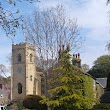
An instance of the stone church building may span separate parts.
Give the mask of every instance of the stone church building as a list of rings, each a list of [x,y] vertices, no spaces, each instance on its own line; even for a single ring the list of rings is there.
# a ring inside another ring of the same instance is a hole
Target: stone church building
[[[41,79],[42,71],[41,73],[38,69],[37,71],[36,64],[36,53],[35,49],[36,50],[34,45],[27,43],[19,43],[21,44],[12,45],[12,68],[11,89],[11,100],[14,101],[21,99],[23,99],[26,95],[30,94],[41,95]]]
[[[48,95],[47,92],[49,88],[49,86],[47,82],[50,77],[54,77],[49,70],[51,70],[51,68],[50,67],[48,71],[49,73],[47,75],[46,71],[44,75],[42,71],[40,68],[36,67],[36,49],[34,45],[27,43],[19,43],[21,44],[12,45],[12,66],[11,83],[11,101],[16,101],[22,99],[27,95],[32,95],[30,94],[39,95]],[[101,85],[94,79],[89,75],[86,73],[81,73],[83,74],[88,77],[89,77],[93,80],[93,84],[92,84],[95,95],[94,94],[95,98],[97,95],[99,99],[102,94],[103,92],[101,94],[99,94],[98,89],[101,89],[103,91],[103,89]],[[79,58],[78,56],[78,62],[75,63],[79,63],[75,66],[81,67],[81,65],[79,61],[82,61]],[[95,85],[99,85],[98,88],[96,88],[97,86]],[[58,74],[55,76],[58,77]]]

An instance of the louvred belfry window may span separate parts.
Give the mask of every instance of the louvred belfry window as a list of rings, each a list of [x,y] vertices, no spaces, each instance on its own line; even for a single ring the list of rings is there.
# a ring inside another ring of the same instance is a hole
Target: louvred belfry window
[[[21,62],[21,54],[18,54],[18,62]]]

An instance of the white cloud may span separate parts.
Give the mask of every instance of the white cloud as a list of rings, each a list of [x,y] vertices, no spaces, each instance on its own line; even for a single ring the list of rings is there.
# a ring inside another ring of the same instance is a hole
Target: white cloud
[[[87,32],[86,37],[91,38],[93,40],[103,42],[109,41],[107,40],[110,39],[109,31],[109,27],[101,27],[97,28],[98,27],[94,28],[91,28],[90,31]]]
[[[52,6],[56,6],[58,4],[63,4],[66,8],[67,12],[69,13],[71,17],[76,18],[78,18],[79,24],[81,24],[83,26],[87,27],[91,28],[89,27],[94,27],[107,26],[108,24],[108,19],[107,15],[108,17],[107,13],[110,7],[106,5],[106,0],[55,0],[57,1],[53,0],[49,0],[45,1],[45,0],[40,3],[36,6],[48,8]]]
[[[102,0],[98,1],[100,0],[88,0],[86,4],[85,2],[85,6],[84,4],[83,7],[79,6],[80,7],[75,7],[74,9],[74,6],[72,10],[72,8],[70,9],[68,8],[73,16],[73,17],[77,17],[79,22],[79,24],[83,25],[81,26],[88,28],[86,27],[90,28],[108,26],[108,19],[107,15],[108,17],[107,13],[109,8],[106,6],[106,1]]]
[[[104,45],[98,45],[96,46],[97,45],[91,46],[86,47],[86,51],[88,51],[82,54],[81,55],[82,60],[82,64],[87,64],[91,67],[90,68],[92,67],[95,60],[99,57],[105,54],[108,54],[108,52],[104,47]]]
[[[43,0],[39,3],[36,3],[35,6],[36,8],[36,6],[42,9],[45,8],[46,9],[47,8],[54,7],[62,2],[58,0]]]
[[[63,4],[66,8],[68,15],[73,18],[77,18],[78,20],[78,24],[82,26],[82,29],[87,30],[82,36],[86,36],[87,41],[85,43],[85,51],[82,55],[82,63],[86,63],[90,65],[91,68],[93,61],[97,59],[100,55],[107,54],[107,51],[105,51],[105,47],[106,43],[110,38],[109,31],[109,24],[108,11],[110,10],[110,6],[107,6],[106,3],[108,1],[104,0],[55,0],[47,0],[44,4],[43,6],[47,8],[47,7],[51,7],[51,5],[55,6],[56,5],[59,3]],[[41,6],[43,5],[38,5]]]
[[[106,54],[107,54],[107,51],[105,51],[106,40],[107,42],[110,38],[109,37],[109,22],[108,15],[107,13],[110,8],[110,6],[106,6],[106,0],[41,0],[41,2],[36,4],[38,8],[48,8],[52,6],[56,6],[58,4],[63,4],[66,9],[69,16],[73,18],[77,18],[78,20],[78,24],[82,26],[82,29],[87,30],[89,30],[82,35],[82,36],[86,36],[87,41],[85,43],[85,52],[81,55],[82,61],[82,63],[85,63],[90,65],[91,66],[92,66],[92,62],[98,57],[101,55]],[[5,42],[3,48],[3,43],[2,45],[0,41],[0,59],[5,59],[1,61],[0,62],[1,64],[5,60],[6,56],[11,50],[11,42],[10,40],[6,46],[6,40],[2,40],[2,42]],[[24,12],[25,14],[25,9]],[[1,36],[0,38],[1,40]]]

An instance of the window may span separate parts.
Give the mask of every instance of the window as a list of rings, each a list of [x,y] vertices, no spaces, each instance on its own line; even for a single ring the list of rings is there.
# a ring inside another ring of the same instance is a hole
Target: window
[[[32,62],[32,57],[33,57],[31,53],[30,55],[30,62]]]
[[[32,81],[32,75],[30,75],[30,81]]]
[[[22,84],[20,83],[18,83],[18,93],[21,94],[22,92]]]
[[[0,89],[2,89],[2,84],[0,84]]]
[[[18,54],[18,62],[21,62],[21,54]]]

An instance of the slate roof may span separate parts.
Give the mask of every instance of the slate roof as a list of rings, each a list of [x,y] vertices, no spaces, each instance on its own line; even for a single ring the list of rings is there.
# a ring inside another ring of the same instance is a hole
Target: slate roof
[[[96,81],[101,84],[103,88],[106,88],[107,82],[107,78],[96,78]]]

